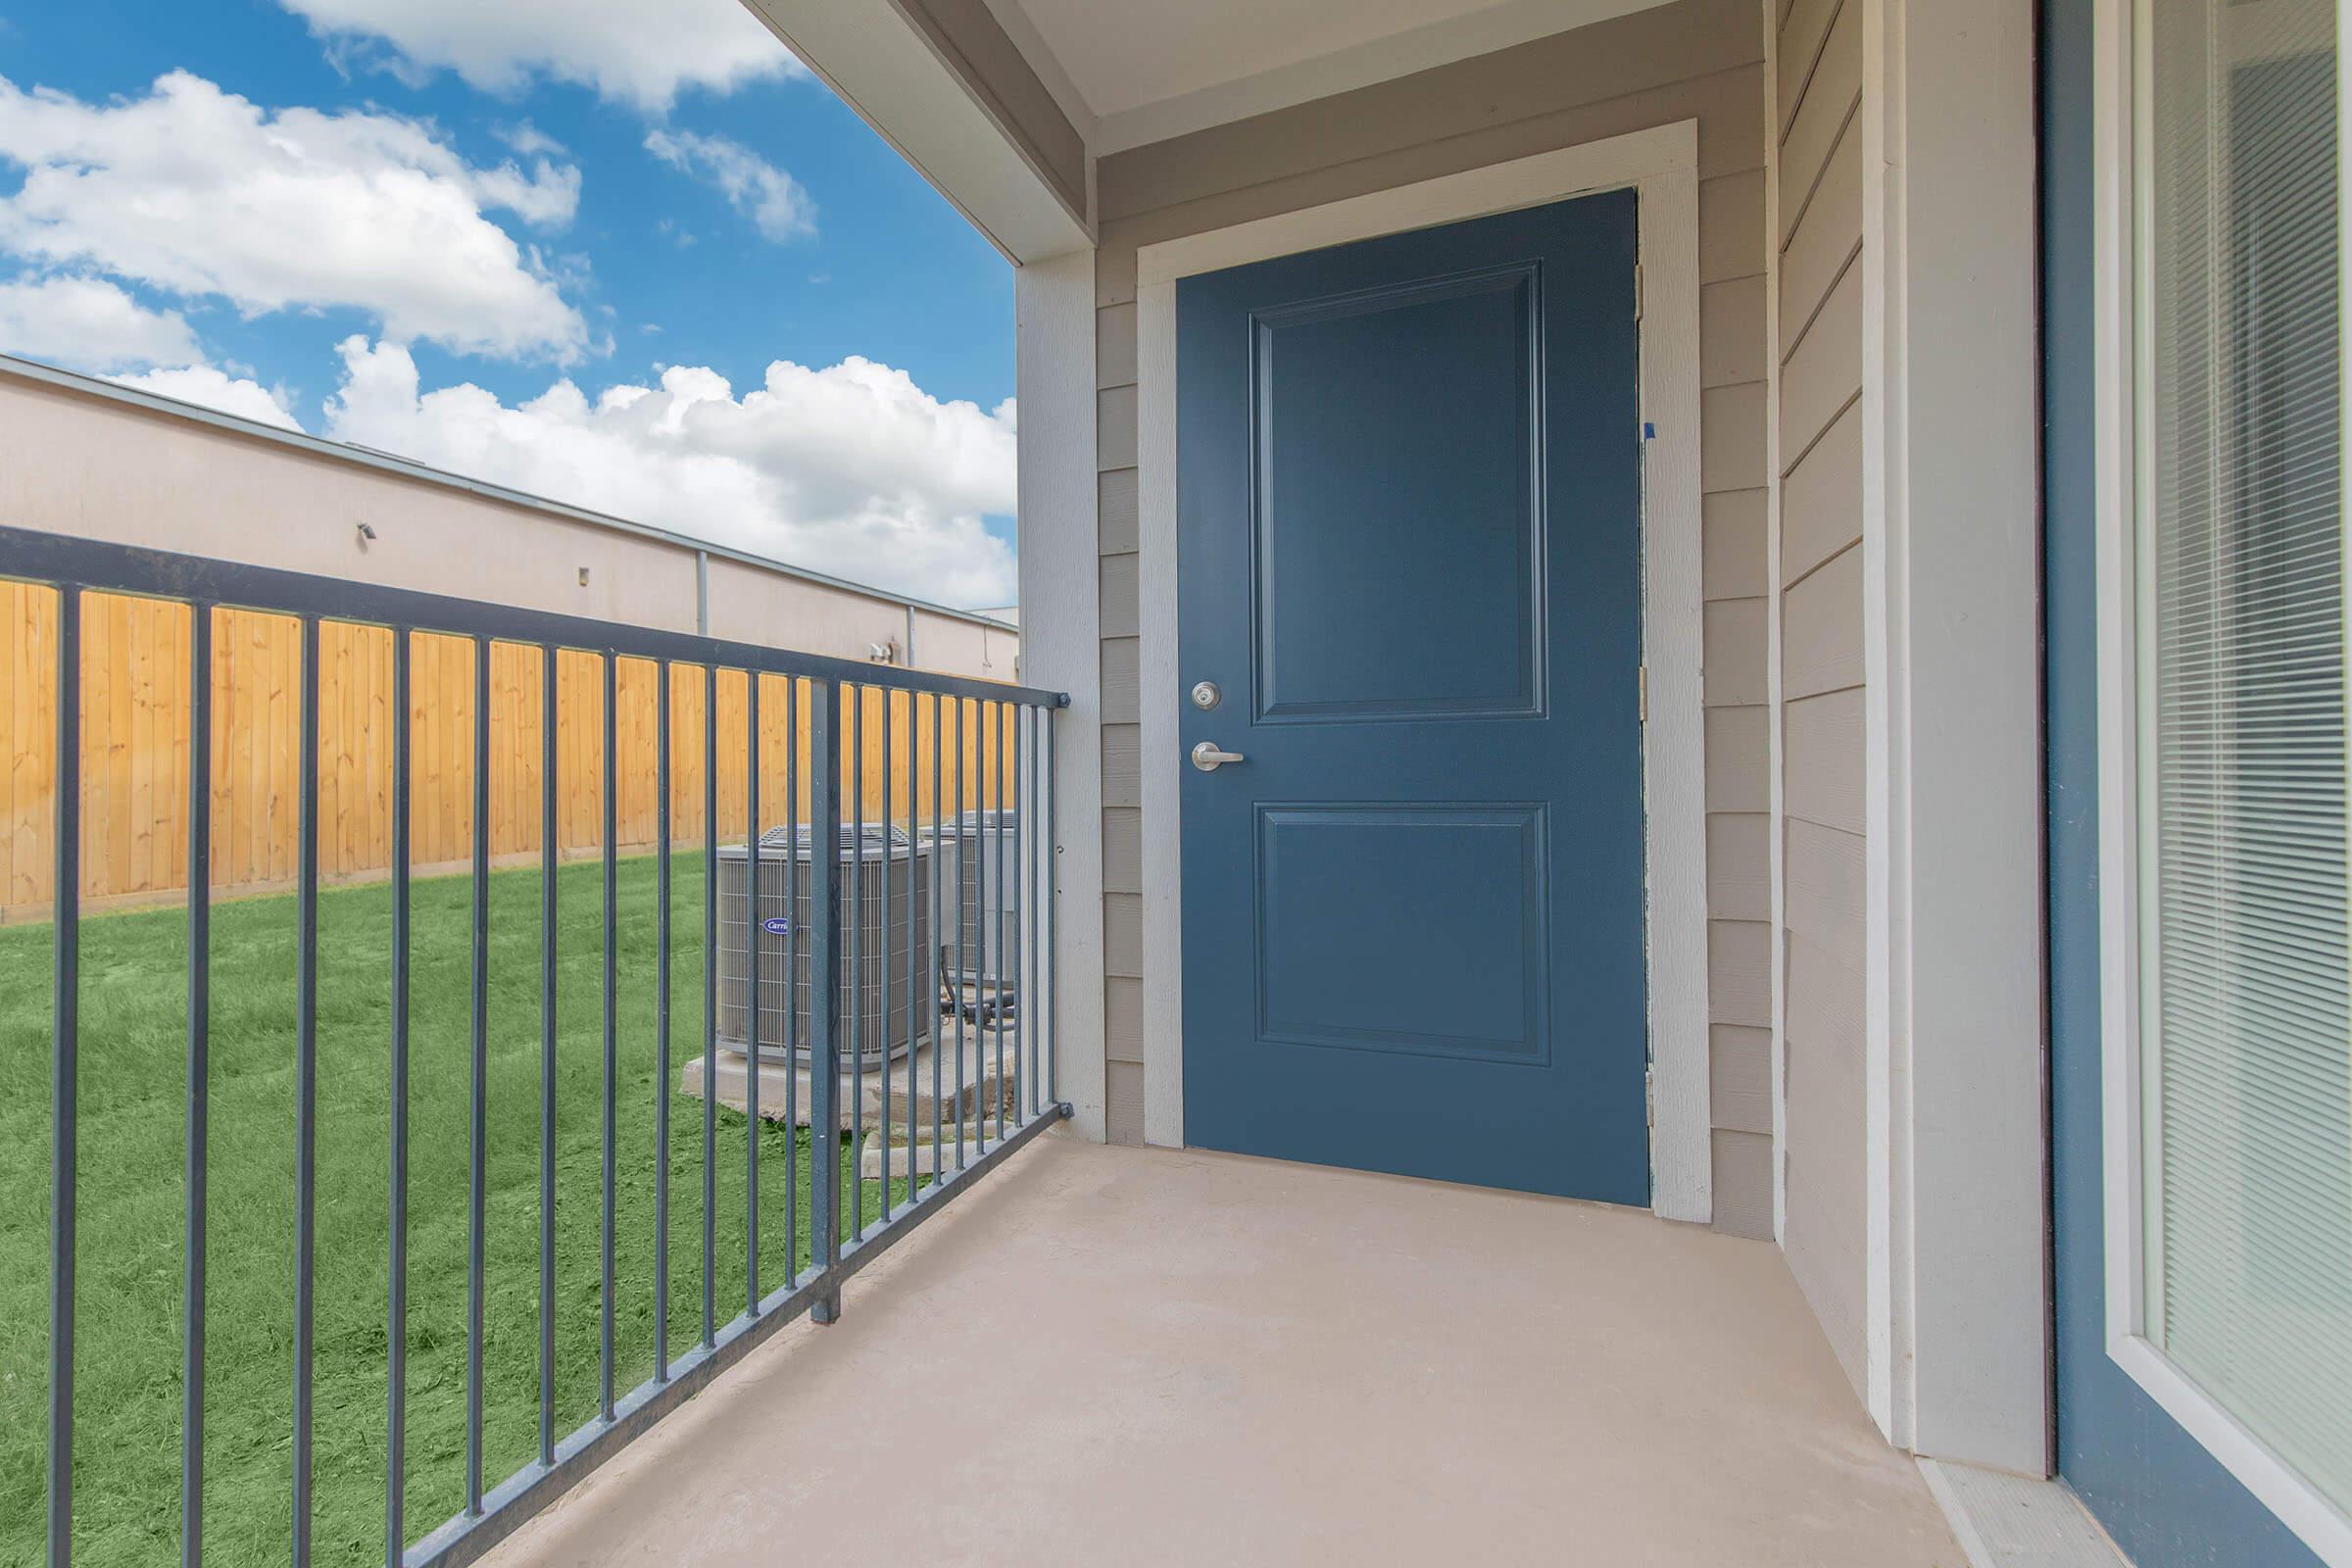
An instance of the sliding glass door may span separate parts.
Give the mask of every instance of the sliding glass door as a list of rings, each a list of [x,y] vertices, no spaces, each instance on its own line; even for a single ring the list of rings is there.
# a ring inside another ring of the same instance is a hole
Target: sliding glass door
[[[2139,0],[2132,18],[2129,301],[2128,529],[2130,721],[2122,725],[2134,829],[2128,871],[2136,1021],[2122,1018],[2125,1126],[2108,1128],[2130,1155],[2111,1167],[2114,1249],[2135,1272],[2110,1303],[2118,1359],[2266,1500],[2288,1494],[2322,1539],[2352,1543],[2352,876],[2348,866],[2342,236],[2337,7],[2329,0]]]

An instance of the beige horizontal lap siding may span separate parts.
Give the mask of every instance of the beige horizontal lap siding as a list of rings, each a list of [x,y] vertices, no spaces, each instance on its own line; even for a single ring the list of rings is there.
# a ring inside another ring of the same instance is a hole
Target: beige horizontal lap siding
[[[1863,1313],[1866,1258],[1864,1084],[1865,865],[1862,480],[1862,177],[1860,124],[1863,0],[1766,0],[1777,7],[1778,341],[1775,345],[1781,476],[1780,559],[1771,565],[1781,612],[1786,1212],[1784,1242],[1789,1262],[1841,1363],[1859,1390],[1864,1372]]]
[[[1104,795],[1106,1091],[1112,1139],[1138,1141],[1143,1131],[1141,880],[1140,695],[1136,690],[1137,488],[1135,257],[1139,246],[1675,122],[1698,122],[1710,1000],[1716,1224],[1744,1235],[1770,1235],[1772,1213],[1767,651],[1767,396],[1773,346],[1767,339],[1762,36],[1751,0],[1685,1],[1273,114],[1115,155],[1099,165],[1098,348]]]

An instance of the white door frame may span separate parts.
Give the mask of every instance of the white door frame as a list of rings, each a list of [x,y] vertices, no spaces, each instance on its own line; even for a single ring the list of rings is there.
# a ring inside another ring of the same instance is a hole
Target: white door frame
[[[1176,506],[1176,280],[1298,252],[1516,210],[1601,190],[1633,187],[1640,197],[1642,418],[1656,432],[1645,444],[1642,628],[1649,702],[1643,739],[1647,901],[1647,988],[1653,1104],[1650,1144],[1653,1210],[1663,1217],[1705,1223],[1712,1215],[1704,840],[1696,122],[1686,121],[1141,247],[1138,252],[1138,295],[1142,742],[1144,1009],[1147,1142],[1175,1148],[1184,1145],[1179,701]]]

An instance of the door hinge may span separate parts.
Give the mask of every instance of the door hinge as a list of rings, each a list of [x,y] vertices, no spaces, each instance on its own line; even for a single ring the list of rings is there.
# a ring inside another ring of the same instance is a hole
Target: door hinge
[[[1638,322],[1643,318],[1643,272],[1641,264],[1637,263],[1634,271],[1635,317]]]
[[[1637,683],[1638,687],[1638,722],[1646,723],[1648,716],[1646,663],[1638,665]]]
[[[1644,1081],[1645,1113],[1647,1125],[1655,1132],[1655,1085],[1654,1070],[1645,1070]]]

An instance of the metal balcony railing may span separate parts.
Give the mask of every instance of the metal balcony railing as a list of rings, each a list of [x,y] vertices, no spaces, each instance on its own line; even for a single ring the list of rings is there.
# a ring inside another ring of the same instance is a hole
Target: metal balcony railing
[[[186,1095],[178,1536],[183,1563],[202,1561],[207,1420],[249,1426],[269,1414],[207,1408],[207,1333],[216,631],[219,616],[258,612],[299,623],[290,1543],[297,1567],[313,1561],[317,1341],[321,627],[390,637],[388,1295],[384,1302],[384,1559],[393,1568],[470,1562],[780,1327],[804,1315],[831,1322],[846,1280],[1069,1110],[1059,1102],[1054,1029],[1054,721],[1061,694],[0,527],[0,575],[55,594],[53,950],[46,1559],[62,1568],[74,1551],[84,602],[124,595],[186,607]],[[409,1519],[412,664],[419,638],[459,639],[472,648],[465,1505],[413,1539]],[[484,1475],[482,1354],[492,1296],[485,1269],[493,745],[516,756],[515,737],[494,735],[493,662],[536,672],[541,952],[536,1453],[509,1476]],[[560,666],[592,670],[600,693],[602,853],[601,1286],[596,1414],[558,1430],[556,1280]],[[651,766],[658,891],[652,1377],[616,1388],[617,811],[629,772]],[[673,702],[701,687],[701,1331],[690,1345],[671,1344]],[[742,1309],[717,1305],[716,1133],[722,1080],[741,1083],[747,1197]],[[780,1083],[783,1119],[810,1127],[804,1234],[796,1142],[787,1138],[782,1258],[761,1257],[761,1102]],[[721,919],[721,786],[731,767],[742,790],[743,920]],[[657,713],[652,757],[626,757],[617,716],[622,671],[653,672]],[[838,1138],[853,1138],[854,1173],[880,1166],[879,1218],[845,1172]],[[741,730],[722,734],[722,682],[740,706]],[[732,924],[746,945],[731,957],[717,949]],[[744,1039],[722,1042],[722,1004]],[[781,859],[780,914],[765,898]]]

